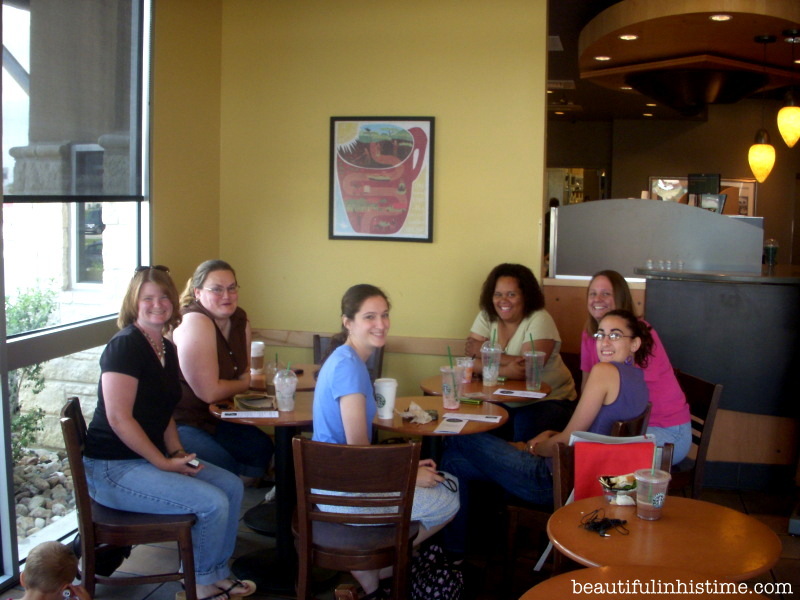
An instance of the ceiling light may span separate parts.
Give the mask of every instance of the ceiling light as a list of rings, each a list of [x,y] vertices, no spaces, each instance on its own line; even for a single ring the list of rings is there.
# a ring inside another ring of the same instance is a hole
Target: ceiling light
[[[654,115],[651,113],[643,113],[643,116],[646,117],[651,117]]]
[[[794,95],[793,89],[791,87],[786,93],[783,107],[778,111],[777,122],[778,128],[783,139],[789,148],[794,147],[800,137],[800,109]],[[795,62],[794,57],[796,44],[800,39],[800,30],[793,29],[783,31],[783,35],[786,36],[786,41],[792,40],[792,67]]]
[[[594,60],[603,62],[612,60],[610,56],[600,55],[594,57]]]
[[[770,143],[769,134],[764,128],[757,130],[754,143],[750,148],[748,154],[748,161],[754,176],[759,183],[763,183],[771,172],[775,162],[775,149]]]
[[[620,90],[625,91],[631,91],[633,88],[629,86],[622,86],[621,85]]]
[[[619,39],[623,41],[632,41],[636,40],[640,37],[639,36],[635,34],[623,34],[618,36],[618,40]]]
[[[715,22],[726,22],[731,20],[732,16],[728,14],[714,14],[709,17],[709,19]]]
[[[748,161],[751,169],[756,179],[759,183],[763,183],[769,175],[775,163],[775,148],[770,143],[769,135],[767,131],[764,127],[764,98],[762,98],[762,106],[761,127],[756,133],[754,143],[749,149],[748,154]],[[760,36],[756,36],[755,41],[764,45],[763,58],[763,64],[764,70],[766,73],[766,53],[767,45],[776,41],[775,36],[764,35]]]
[[[555,111],[554,114],[557,115],[563,115],[566,114],[562,111]]]
[[[649,107],[655,107],[658,105],[655,103],[646,103],[646,106]]]

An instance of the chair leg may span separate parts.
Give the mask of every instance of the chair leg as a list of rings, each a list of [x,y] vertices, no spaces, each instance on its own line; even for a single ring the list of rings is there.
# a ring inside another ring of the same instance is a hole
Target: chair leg
[[[90,598],[94,598],[96,582],[95,561],[94,548],[89,549],[84,546],[82,550],[82,562],[81,581],[83,586],[86,590]]]
[[[335,600],[358,600],[358,595],[356,586],[352,584],[343,584],[336,587],[335,592]],[[302,597],[298,595],[298,599]]]
[[[197,600],[197,595],[193,551],[191,537],[191,531],[187,529],[178,533],[177,541],[183,573],[184,587],[186,595],[186,600]]]

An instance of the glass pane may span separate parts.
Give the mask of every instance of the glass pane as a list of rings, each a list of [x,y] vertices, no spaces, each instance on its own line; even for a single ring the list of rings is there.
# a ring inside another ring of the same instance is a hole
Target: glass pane
[[[3,158],[4,192],[11,195],[141,195],[139,82],[138,19],[133,18],[132,0],[71,0],[67,2],[31,2],[25,11],[3,1]]]
[[[8,373],[12,415],[12,458],[14,466],[14,493],[16,508],[17,540],[20,558],[24,559],[30,549],[43,541],[60,539],[77,527],[70,471],[64,455],[64,446],[59,419],[65,398],[74,395],[80,398],[83,411],[89,421],[97,403],[96,389],[100,374],[99,358],[104,346],[102,346]]]
[[[5,260],[6,321],[9,335],[80,321],[118,312],[124,291],[137,264],[138,206],[137,202],[88,202],[82,204],[42,203],[3,204],[3,233]]]

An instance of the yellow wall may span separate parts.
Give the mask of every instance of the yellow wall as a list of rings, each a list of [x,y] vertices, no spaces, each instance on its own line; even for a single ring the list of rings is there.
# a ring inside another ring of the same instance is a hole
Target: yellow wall
[[[416,337],[465,337],[476,312],[479,286],[493,265],[506,261],[539,265],[544,164],[546,12],[545,0],[445,1],[412,0],[402,3],[238,0],[234,2],[169,0],[156,3],[156,71],[154,118],[156,258],[175,263],[184,279],[193,265],[217,252],[236,266],[242,287],[241,300],[256,328],[320,331],[337,330],[340,296],[352,283],[369,282],[383,287],[393,300],[392,333]],[[330,116],[432,116],[436,118],[434,168],[434,244],[328,240],[329,124]],[[428,375],[441,358],[388,355],[383,372],[402,380]],[[310,358],[310,351],[285,351],[294,360]],[[218,218],[218,247],[212,232]],[[218,75],[220,94],[212,88]]]
[[[151,181],[153,232],[153,264],[167,264],[180,289],[198,263],[219,254],[220,130],[221,3],[217,0],[154,0],[153,48],[152,159]]]

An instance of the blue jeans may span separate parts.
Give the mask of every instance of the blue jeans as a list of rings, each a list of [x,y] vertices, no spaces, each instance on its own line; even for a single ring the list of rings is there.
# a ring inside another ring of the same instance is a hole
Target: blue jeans
[[[210,434],[198,428],[187,425],[178,425],[178,432],[183,446],[187,452],[195,453],[203,463],[211,463],[238,475],[257,478],[262,476],[268,467],[274,451],[274,444],[270,436],[255,426],[220,421],[216,426],[215,434]]]
[[[446,440],[446,446],[441,463],[441,469],[459,477],[460,508],[454,519],[444,530],[446,548],[453,552],[463,553],[466,549],[466,544],[469,486],[472,481],[483,481],[494,482],[511,494],[529,502],[540,504],[552,504],[553,484],[550,468],[545,459],[514,448],[507,442],[489,433],[455,436]]]
[[[144,459],[122,460],[102,460],[83,457],[90,496],[100,504],[121,510],[158,514],[194,513],[198,518],[192,529],[192,540],[197,584],[209,585],[229,576],[228,562],[234,550],[244,485],[237,476],[212,464],[206,464],[194,477],[160,470]]]
[[[577,405],[577,401],[565,400],[542,400],[518,408],[514,411],[513,426],[513,441],[527,441],[545,430],[564,431]]]
[[[687,456],[691,446],[692,441],[691,422],[669,427],[648,427],[647,433],[655,435],[657,446],[662,446],[666,443],[673,443],[674,445],[672,465],[676,464],[680,462]]]

